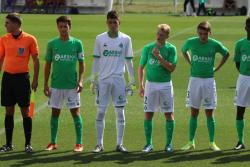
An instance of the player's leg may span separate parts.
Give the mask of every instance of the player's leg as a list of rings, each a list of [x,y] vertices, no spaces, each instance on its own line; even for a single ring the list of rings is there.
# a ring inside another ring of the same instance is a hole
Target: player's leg
[[[121,153],[126,153],[127,151],[127,150],[123,145],[123,139],[125,127],[125,113],[124,108],[126,104],[127,100],[126,95],[126,88],[125,79],[122,77],[113,77],[112,84],[111,94],[113,102],[115,106],[116,118],[116,122],[117,138],[117,142],[116,151],[123,152]]]
[[[80,113],[80,109],[78,108],[73,108],[71,109],[70,109],[74,122],[76,134],[76,143],[74,151],[76,152],[80,152],[83,151],[82,141],[83,129],[83,121]]]
[[[173,152],[172,140],[174,128],[175,126],[174,116],[173,112],[166,112],[165,114],[166,122],[165,126],[166,134],[166,144],[165,151],[168,152]]]
[[[109,77],[108,79],[100,80],[98,84],[98,89],[96,93],[97,115],[96,113],[96,133],[97,143],[93,151],[94,153],[98,153],[103,151],[103,140],[105,125],[105,114],[109,101],[111,93],[111,85]]]
[[[238,136],[238,142],[236,146],[235,145],[235,150],[240,150],[245,148],[244,143],[244,125],[245,127],[244,119],[244,115],[246,107],[250,105],[250,95],[249,97],[250,91],[250,77],[246,76],[240,74],[237,80],[235,98],[235,105],[237,106],[236,125],[237,132]]]
[[[166,121],[165,125],[166,137],[166,142],[165,151],[168,152],[173,152],[172,138],[175,125],[174,114],[174,94],[173,89],[172,82],[169,82],[159,85],[159,89],[160,97],[159,95],[160,101],[161,111],[164,112]]]
[[[215,121],[213,111],[215,110],[211,109],[207,109],[205,110],[207,119],[207,125],[209,136],[209,141],[210,141],[209,145],[210,149],[212,149],[214,151],[220,151],[220,149],[215,143]]]
[[[96,118],[96,135],[97,143],[93,151],[94,153],[98,153],[103,151],[104,147],[103,149],[103,140],[105,125],[105,116],[106,108],[108,107],[104,107],[98,106]]]
[[[4,120],[5,128],[6,140],[6,144],[1,147],[0,150],[2,152],[10,151],[13,150],[12,139],[13,135],[14,123],[14,106],[10,106],[8,107],[4,107],[6,108],[5,121]]]
[[[215,143],[215,125],[216,127],[214,116],[214,109],[216,108],[217,102],[217,97],[215,80],[212,78],[207,78],[209,79],[204,79],[203,86],[202,90],[203,90],[203,105],[205,109],[207,120],[207,126],[209,135],[210,147],[213,151],[220,151],[220,149]]]
[[[0,150],[1,151],[9,151],[13,149],[12,140],[14,125],[14,120],[15,104],[16,102],[15,97],[13,93],[13,89],[12,86],[14,86],[14,83],[12,83],[12,78],[11,74],[8,74],[4,72],[2,77],[1,90],[1,105],[4,106],[5,106],[6,113],[5,114],[5,118],[4,122],[5,126],[6,144],[1,147]]]
[[[125,127],[125,119],[124,106],[117,106],[115,107],[116,117],[116,121],[117,137],[117,144],[116,151],[126,153],[127,151],[127,150],[123,145],[123,139]]]
[[[244,125],[245,127],[244,119],[245,107],[237,106],[236,124],[236,126],[238,137],[238,142],[236,146],[235,145],[235,150],[240,150],[245,148],[244,141]]]
[[[48,145],[45,150],[50,151],[57,149],[57,136],[59,123],[59,119],[60,113],[62,106],[64,98],[63,94],[63,90],[62,90],[51,88],[50,91],[50,95],[48,103],[48,105],[52,110],[51,118],[50,122],[51,134],[50,142]]]
[[[83,121],[80,112],[80,105],[81,107],[80,98],[80,93],[79,93],[74,89],[70,89],[68,90],[64,90],[64,99],[65,97],[67,107],[69,108],[74,121],[76,136],[76,141],[74,149],[75,152],[79,152],[83,151],[82,139],[83,129]]]
[[[33,118],[29,117],[29,110],[30,102],[31,90],[29,78],[29,74],[25,73],[26,74],[16,74],[16,76],[14,79],[16,83],[19,83],[19,86],[15,88],[14,89],[14,93],[18,104],[21,110],[22,115],[23,119],[23,125],[25,137],[25,150],[27,153],[32,152],[33,148],[31,146],[32,127],[32,119]]]
[[[160,95],[157,89],[158,89],[158,86],[151,82],[147,81],[146,81],[145,85],[144,104],[144,131],[146,140],[146,144],[143,149],[142,151],[146,153],[147,153],[153,150],[152,136],[153,126],[153,117],[154,113],[157,109],[157,108],[160,104]]]
[[[201,105],[202,97],[202,90],[201,88],[202,82],[203,81],[198,78],[191,77],[189,81],[187,93],[186,104],[186,106],[190,107],[191,111],[190,119],[189,120],[189,142],[183,147],[180,149],[185,150],[194,149],[195,147],[195,135],[197,127],[197,120],[199,112],[199,109]]]

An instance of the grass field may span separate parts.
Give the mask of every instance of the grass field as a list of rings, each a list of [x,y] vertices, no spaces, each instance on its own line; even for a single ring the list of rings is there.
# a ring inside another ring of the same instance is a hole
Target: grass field
[[[143,100],[136,94],[129,98],[129,102],[126,108],[126,128],[124,141],[124,145],[129,149],[130,153],[125,155],[114,152],[116,137],[114,109],[110,107],[106,116],[106,126],[104,140],[105,151],[101,154],[92,154],[91,151],[95,145],[95,120],[96,108],[94,104],[94,95],[90,94],[88,76],[90,75],[94,40],[96,35],[106,30],[105,20],[105,16],[101,15],[77,15],[72,16],[73,24],[71,35],[81,39],[84,44],[86,59],[85,88],[81,94],[81,99],[82,105],[81,109],[84,120],[84,152],[79,154],[72,153],[75,140],[75,136],[72,118],[68,110],[63,110],[60,118],[58,142],[59,149],[52,152],[47,152],[43,151],[50,139],[50,128],[49,124],[51,111],[46,106],[46,99],[42,92],[43,88],[43,73],[44,57],[47,41],[57,35],[55,20],[58,15],[23,15],[23,30],[35,35],[39,41],[41,66],[39,81],[39,87],[36,98],[36,113],[33,123],[33,130],[32,143],[35,151],[31,154],[26,154],[23,152],[24,142],[24,137],[20,112],[18,109],[15,115],[15,127],[13,144],[16,146],[14,151],[0,154],[0,167],[13,166],[11,167],[28,166],[68,166],[116,166],[120,165],[135,166],[210,166],[214,165],[223,166],[245,166],[249,165],[250,149],[239,152],[232,150],[237,141],[235,125],[235,107],[233,106],[234,90],[237,77],[237,73],[232,58],[234,46],[234,42],[245,35],[244,28],[245,17],[175,17],[160,15],[145,15],[129,14],[121,17],[121,30],[131,36],[133,40],[133,47],[135,54],[134,64],[137,69],[141,48],[149,42],[154,41],[156,30],[156,25],[160,23],[167,23],[171,25],[172,29],[170,42],[177,46],[178,52],[178,62],[176,70],[173,74],[173,79],[175,95],[175,113],[176,125],[173,142],[175,150],[174,154],[166,154],[163,150],[165,143],[165,122],[162,114],[156,114],[154,119],[153,142],[155,150],[149,154],[142,154],[141,150],[145,143],[143,127]],[[189,110],[185,106],[185,97],[189,74],[189,67],[182,56],[180,51],[184,40],[195,35],[196,31],[196,25],[202,20],[209,20],[212,25],[212,37],[222,41],[229,49],[231,54],[230,58],[220,71],[214,74],[217,82],[218,98],[218,106],[216,112],[216,141],[223,151],[215,153],[208,150],[208,135],[206,125],[206,119],[203,112],[200,113],[196,138],[196,150],[189,152],[183,152],[178,149],[187,142],[188,134],[188,128]],[[1,108],[0,117],[0,144],[5,144],[4,127],[4,108]],[[0,21],[2,25],[0,28],[0,35],[4,35],[4,15],[0,15]],[[249,133],[245,133],[247,147],[249,145],[250,137]],[[246,132],[249,131],[248,117],[248,111],[246,114]]]

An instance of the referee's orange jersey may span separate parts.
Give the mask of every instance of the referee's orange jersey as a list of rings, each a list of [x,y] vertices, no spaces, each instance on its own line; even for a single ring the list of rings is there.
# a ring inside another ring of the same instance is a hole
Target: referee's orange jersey
[[[13,74],[20,73],[24,73],[29,71],[29,63],[30,55],[33,56],[38,56],[38,46],[36,38],[28,33],[22,32],[20,36],[16,39],[9,33],[2,37],[0,41],[0,59],[4,59],[3,64],[3,71]]]

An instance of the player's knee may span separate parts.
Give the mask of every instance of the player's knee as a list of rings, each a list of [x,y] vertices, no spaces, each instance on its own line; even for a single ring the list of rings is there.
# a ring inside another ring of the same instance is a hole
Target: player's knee
[[[96,121],[103,121],[105,116],[106,107],[99,107],[98,109],[97,118],[96,116]]]

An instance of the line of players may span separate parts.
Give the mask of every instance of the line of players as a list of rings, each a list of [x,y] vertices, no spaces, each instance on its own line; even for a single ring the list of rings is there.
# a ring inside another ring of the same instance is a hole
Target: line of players
[[[105,114],[111,97],[115,108],[117,136],[116,151],[124,153],[128,152],[123,143],[123,139],[125,124],[125,106],[127,102],[126,92],[132,93],[135,81],[132,58],[133,54],[131,38],[127,35],[119,31],[120,23],[119,14],[115,11],[110,11],[107,15],[106,23],[109,30],[97,36],[95,41],[91,80],[92,91],[96,93],[97,112],[96,117],[96,133],[97,144],[92,152],[98,153],[104,151],[103,138],[105,123]],[[14,124],[15,105],[18,104],[22,112],[25,137],[25,151],[28,153],[34,151],[31,145],[32,123],[32,117],[29,116],[30,94],[37,89],[39,69],[38,46],[36,38],[21,29],[22,20],[19,14],[11,13],[6,16],[5,26],[8,33],[0,38],[0,66],[3,71],[1,91],[1,105],[6,108],[5,123],[6,144],[1,147],[0,152],[13,151],[12,139]],[[51,151],[57,149],[58,120],[63,105],[65,102],[72,115],[76,132],[76,140],[74,151],[79,152],[83,151],[82,137],[83,127],[83,120],[80,113],[80,93],[83,87],[84,59],[84,49],[80,40],[70,36],[71,20],[69,16],[59,16],[56,21],[59,35],[48,42],[44,70],[44,93],[48,98],[48,106],[52,109],[51,120],[51,140],[45,150]],[[154,112],[160,111],[164,113],[166,120],[165,126],[166,134],[165,152],[173,152],[172,138],[175,125],[174,114],[174,97],[171,73],[176,69],[177,57],[176,47],[168,41],[170,34],[170,26],[166,24],[158,24],[156,34],[156,40],[143,47],[138,70],[139,94],[144,100],[144,125],[146,144],[142,151],[146,153],[153,151],[152,133]],[[216,85],[213,74],[220,69],[229,57],[229,51],[222,43],[209,37],[211,33],[211,26],[209,22],[203,21],[197,25],[197,36],[187,39],[182,48],[182,52],[191,69],[188,87],[186,104],[191,110],[189,125],[189,141],[181,150],[195,149],[195,137],[199,108],[204,107],[207,120],[207,126],[209,134],[209,148],[216,152],[221,150],[215,143],[215,126],[214,111],[217,104]],[[235,149],[240,150],[245,148],[244,141],[244,115],[245,109],[250,103],[250,52],[250,18],[247,17],[245,27],[248,36],[241,39],[236,43],[234,57],[235,64],[240,74],[237,81],[235,101],[237,108],[236,125],[239,139]],[[33,79],[30,85],[28,65],[31,56],[34,66]],[[222,57],[214,69],[216,53],[220,53]],[[124,76],[126,66],[129,76],[129,81],[127,85]],[[79,70],[75,69],[79,63]]]

